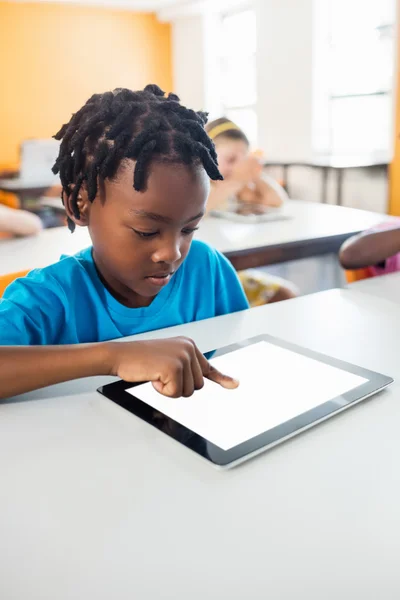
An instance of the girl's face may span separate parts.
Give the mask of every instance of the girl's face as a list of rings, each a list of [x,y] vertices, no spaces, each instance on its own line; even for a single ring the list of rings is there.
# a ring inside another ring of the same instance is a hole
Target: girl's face
[[[238,163],[247,157],[249,150],[247,143],[242,140],[235,140],[224,137],[219,138],[216,139],[215,143],[218,159],[219,170],[225,179],[230,179],[233,170]]]

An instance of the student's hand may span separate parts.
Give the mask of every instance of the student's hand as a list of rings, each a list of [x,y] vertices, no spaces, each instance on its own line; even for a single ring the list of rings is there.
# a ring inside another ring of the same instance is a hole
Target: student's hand
[[[239,181],[245,185],[256,180],[261,177],[262,170],[262,166],[258,158],[254,156],[248,156],[247,158],[239,162],[234,168],[232,172],[232,180]]]
[[[237,195],[237,198],[240,203],[247,204],[256,204],[257,200],[257,196],[255,190],[248,186],[244,186]]]
[[[137,342],[110,342],[108,346],[111,363],[110,373],[128,382],[140,382],[151,381],[154,388],[163,395],[174,398],[191,396],[195,390],[201,389],[204,384],[204,378],[211,380],[228,389],[235,389],[239,385],[237,381],[230,377],[221,373],[211,365],[198,349],[193,341],[184,337],[177,337],[164,340]]]
[[[251,156],[257,157],[256,158],[259,160],[263,160],[265,156],[263,150],[259,149],[252,151]]]

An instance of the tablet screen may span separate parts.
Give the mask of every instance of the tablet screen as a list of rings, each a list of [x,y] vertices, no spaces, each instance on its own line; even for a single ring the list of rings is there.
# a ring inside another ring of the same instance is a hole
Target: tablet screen
[[[148,383],[126,389],[127,392],[224,450],[228,450],[264,432],[349,391],[369,381],[352,373],[265,341],[261,341],[215,358],[209,361],[219,370],[238,379],[241,385],[235,390],[227,390],[206,379],[204,389],[195,392],[191,398],[170,399],[161,395]]]

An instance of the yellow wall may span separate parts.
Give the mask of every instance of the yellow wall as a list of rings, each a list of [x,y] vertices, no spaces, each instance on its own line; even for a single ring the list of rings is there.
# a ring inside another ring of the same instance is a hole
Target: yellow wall
[[[94,92],[101,92],[117,87],[142,88],[148,83],[156,83],[169,92],[172,88],[170,29],[169,25],[159,23],[154,15],[133,13],[97,8],[78,7],[52,4],[10,3],[0,1],[0,166],[18,165],[18,146],[23,139],[34,137],[51,137]]]
[[[394,156],[389,173],[389,213],[393,215],[400,216],[400,134],[400,19],[398,19],[396,41],[397,39],[397,88],[395,102],[395,111],[396,115],[395,120],[395,147]],[[400,0],[398,0],[398,13],[400,16]]]

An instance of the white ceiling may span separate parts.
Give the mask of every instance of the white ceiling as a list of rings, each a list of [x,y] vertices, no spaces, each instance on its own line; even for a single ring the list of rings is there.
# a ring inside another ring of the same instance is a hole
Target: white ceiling
[[[156,12],[165,9],[176,8],[182,5],[185,7],[195,3],[195,0],[7,0],[10,2],[49,2],[63,4],[68,4],[92,6],[101,6],[117,8],[123,8],[129,10]]]
[[[248,2],[250,0],[7,0],[5,1],[17,3],[30,2],[51,3],[110,8],[122,9],[130,11],[151,12],[155,12],[161,21],[171,22],[178,18],[189,15],[200,14],[207,12],[219,12],[230,9]]]

